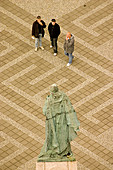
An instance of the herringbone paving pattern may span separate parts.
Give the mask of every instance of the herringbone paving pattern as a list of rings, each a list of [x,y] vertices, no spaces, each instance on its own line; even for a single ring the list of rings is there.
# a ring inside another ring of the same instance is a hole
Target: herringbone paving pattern
[[[46,97],[49,93],[50,86],[54,83],[58,84],[60,89],[64,91],[69,97],[76,111],[81,124],[78,136],[72,143],[72,149],[78,162],[78,170],[113,170],[113,85],[113,40],[113,0],[75,0],[48,1],[42,3],[42,0],[37,1],[7,0],[0,0],[0,17],[1,15],[0,31],[0,112],[0,170],[35,170],[35,165],[38,153],[39,154],[45,138],[45,118],[42,113],[42,109]],[[34,53],[34,40],[31,39],[31,26],[36,17],[34,14],[36,14],[38,10],[48,26],[50,19],[56,16],[58,24],[61,26],[61,34],[58,41],[59,48],[58,49],[59,53],[55,58],[53,55],[53,51],[49,47],[50,43],[48,34],[47,27],[45,37],[43,40],[44,51],[39,50]],[[66,68],[66,66],[68,59],[63,52],[63,45],[65,36],[68,31],[72,32],[75,37],[75,50],[74,55],[75,57],[71,66]],[[68,10],[67,8],[68,4],[70,4]],[[53,2],[55,5],[51,6]]]

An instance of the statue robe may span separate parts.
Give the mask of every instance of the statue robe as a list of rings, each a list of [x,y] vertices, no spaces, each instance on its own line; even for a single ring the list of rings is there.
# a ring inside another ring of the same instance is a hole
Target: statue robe
[[[43,107],[43,112],[46,117],[46,137],[45,142],[39,155],[38,160],[39,161],[51,161],[52,159],[55,160],[61,160],[64,156],[65,158],[68,153],[72,154],[71,150],[70,143],[77,135],[77,133],[75,132],[79,131],[79,128],[80,124],[77,118],[76,113],[69,99],[66,95],[66,94],[60,91],[58,91],[58,92],[47,97],[44,108]]]

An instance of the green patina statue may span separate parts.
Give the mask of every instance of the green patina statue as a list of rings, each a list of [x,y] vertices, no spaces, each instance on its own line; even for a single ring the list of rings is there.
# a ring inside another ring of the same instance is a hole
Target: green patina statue
[[[40,153],[38,157],[38,162],[53,162],[60,161],[58,162],[65,161],[75,161],[75,159],[72,153],[70,143],[77,135],[77,131],[79,131],[79,128],[80,124],[78,120],[77,119],[76,113],[69,99],[65,93],[59,90],[56,84],[53,84],[51,87],[50,92],[50,96],[48,96],[45,102],[45,105],[43,109],[43,112],[46,117],[46,137],[45,142]]]

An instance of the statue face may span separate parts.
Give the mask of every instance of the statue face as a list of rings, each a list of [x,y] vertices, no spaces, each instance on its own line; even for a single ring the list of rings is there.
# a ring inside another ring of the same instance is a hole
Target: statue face
[[[50,91],[54,93],[58,91],[58,87],[56,86],[51,86]]]

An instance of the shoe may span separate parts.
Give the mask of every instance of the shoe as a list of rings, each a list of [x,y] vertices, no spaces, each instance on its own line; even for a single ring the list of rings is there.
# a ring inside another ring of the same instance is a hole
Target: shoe
[[[39,49],[36,47],[35,50],[35,52]]]
[[[67,157],[68,158],[72,156],[73,156],[73,154],[68,152]]]
[[[67,66],[70,66],[72,64],[68,63]]]
[[[58,53],[54,53],[54,56],[58,55],[56,54]]]
[[[41,45],[40,49],[44,50],[44,49]]]
[[[50,45],[50,49],[51,48],[54,46]]]

